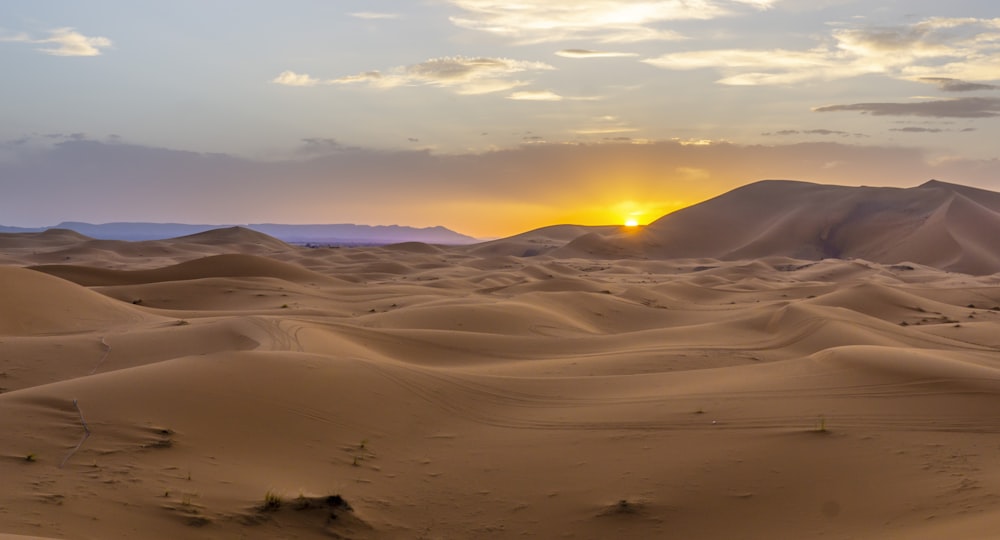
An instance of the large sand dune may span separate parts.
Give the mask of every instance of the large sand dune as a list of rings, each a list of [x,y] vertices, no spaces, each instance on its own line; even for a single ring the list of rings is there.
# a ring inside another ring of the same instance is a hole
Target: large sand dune
[[[769,208],[774,222],[734,240],[719,240],[738,220],[721,217],[694,258],[599,258],[581,245],[646,250],[650,244],[623,244],[613,231],[561,227],[468,249],[408,244],[378,248],[304,249],[238,229],[157,242],[103,243],[65,232],[0,236],[0,431],[0,539],[217,538],[399,538],[994,539],[1000,522],[1000,275],[952,273],[930,265],[988,270],[996,251],[977,227],[994,219],[994,199],[936,183],[908,191],[910,213],[870,214],[861,221],[885,223],[885,242],[910,225],[912,242],[892,240],[891,253],[908,253],[905,264],[814,258],[780,233],[784,220],[812,219],[840,249],[877,249],[870,236],[784,205],[806,204],[816,186],[764,184],[757,212]],[[694,213],[651,225],[647,230],[666,250],[670,231],[702,218]],[[824,194],[840,212],[869,200],[832,189]],[[562,257],[553,256],[524,251],[568,241]],[[899,194],[876,190],[871,201]],[[949,235],[930,230],[940,220]]]
[[[556,256],[678,258],[704,257],[727,260],[782,256],[813,260],[828,258],[858,258],[887,264],[909,262],[924,264],[947,270],[979,274],[1000,273],[1000,194],[934,180],[910,189],[820,185],[803,182],[771,180],[748,185],[708,201],[665,216],[639,231],[617,231],[611,234],[596,228],[551,251]]]

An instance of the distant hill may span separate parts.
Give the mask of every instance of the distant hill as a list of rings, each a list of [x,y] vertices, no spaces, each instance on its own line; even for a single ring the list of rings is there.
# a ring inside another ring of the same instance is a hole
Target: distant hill
[[[1000,273],[1000,193],[932,180],[914,188],[850,187],[781,180],[768,180],[747,185],[707,201],[664,216],[639,231],[606,235],[591,233],[578,237],[550,253],[555,256],[679,258],[753,259],[778,255],[802,259],[857,258],[882,263],[914,262],[952,271],[976,274]]]
[[[420,242],[430,244],[458,245],[475,243],[479,240],[442,227],[417,228],[397,225],[378,226],[343,224],[290,225],[280,224],[249,224],[241,227],[263,233],[286,242],[344,245],[380,245],[407,242]],[[166,239],[192,235],[230,226],[226,225],[208,225],[173,223],[123,222],[99,224],[76,222],[65,222],[49,227],[29,228],[0,226],[0,233],[16,233],[39,232],[51,229],[62,229],[71,230],[95,239],[137,241]]]
[[[609,234],[620,230],[621,226],[592,226],[570,225],[563,224],[543,227],[513,236],[481,243],[470,247],[468,252],[482,256],[507,256],[528,257],[544,254],[556,249],[577,238],[587,234]]]

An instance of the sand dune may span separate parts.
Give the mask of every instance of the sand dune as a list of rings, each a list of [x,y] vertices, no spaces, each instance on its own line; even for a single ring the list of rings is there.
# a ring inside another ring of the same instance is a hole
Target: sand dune
[[[440,247],[414,243],[370,248],[298,248],[237,229],[151,243],[107,243],[68,233],[0,236],[0,430],[4,435],[0,453],[0,538],[391,538],[806,538],[991,539],[1000,526],[1000,474],[995,455],[1000,425],[1000,274],[990,274],[994,242],[977,228],[993,219],[996,197],[936,183],[908,190],[854,192],[843,188],[767,183],[715,204],[752,204],[747,217],[768,208],[769,223],[724,240],[741,223],[736,209],[691,240],[669,236],[702,220],[700,210],[650,226],[644,233],[619,236],[620,230],[559,227],[476,247]],[[796,237],[806,248],[791,250],[788,227],[802,230],[804,219],[840,249],[873,251],[909,226],[909,236],[884,251],[890,263],[824,258],[811,233]],[[819,189],[843,220],[786,207],[811,204]],[[861,216],[868,200],[895,204],[902,193],[907,210]],[[879,222],[883,234],[874,242],[861,225]],[[652,250],[668,248],[689,256],[674,259]]]
[[[78,285],[33,271],[15,267],[0,267],[0,296],[3,300],[3,308],[0,312],[0,335],[24,336],[73,333],[140,322],[153,318],[126,304],[114,301]]]
[[[820,185],[803,182],[770,180],[750,184],[700,204],[667,215],[638,231],[589,230],[549,252],[557,257],[638,258],[693,258],[704,257],[728,260],[753,259],[776,256],[813,260],[828,258],[861,259],[889,264],[912,262],[958,272],[984,274],[1000,272],[1000,237],[993,233],[1000,224],[1000,194],[934,180],[910,189]]]
[[[62,278],[85,286],[141,284],[223,277],[272,277],[295,282],[315,282],[330,283],[338,281],[334,278],[306,270],[300,266],[281,262],[273,259],[241,254],[224,254],[201,258],[157,269],[130,271],[68,265],[43,265],[31,267],[32,269]]]
[[[610,234],[618,231],[621,227],[591,227],[572,225],[555,225],[541,228],[514,236],[469,246],[468,251],[477,255],[484,256],[510,255],[519,257],[539,255],[553,250],[562,246],[568,242],[586,234]]]
[[[72,231],[53,229],[40,233],[0,234],[0,260],[8,264],[56,265],[60,264],[128,270],[155,269],[181,262],[213,255],[230,254],[275,256],[293,251],[292,246],[267,235],[239,227],[204,232],[176,239],[129,242],[118,240],[95,240]]]

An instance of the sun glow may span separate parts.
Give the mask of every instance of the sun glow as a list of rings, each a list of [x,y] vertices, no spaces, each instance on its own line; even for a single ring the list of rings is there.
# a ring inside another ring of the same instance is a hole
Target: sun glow
[[[620,204],[620,210],[627,210],[627,212],[623,212],[624,218],[624,226],[627,228],[638,228],[643,221],[643,217],[646,212],[641,206],[641,205],[631,201]]]
[[[615,226],[630,232],[639,232],[646,226],[663,216],[690,204],[686,200],[680,199],[658,198],[650,197],[646,200],[636,199],[617,199],[617,202],[603,201],[597,204],[576,206],[563,212],[556,213],[538,220],[534,227],[539,227],[554,223],[564,223],[578,225],[603,226]],[[495,215],[495,212],[482,212],[483,215]]]

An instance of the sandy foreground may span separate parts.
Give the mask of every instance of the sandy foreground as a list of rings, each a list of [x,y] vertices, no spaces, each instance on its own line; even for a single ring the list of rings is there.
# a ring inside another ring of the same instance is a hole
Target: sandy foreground
[[[0,237],[0,539],[217,538],[366,538],[987,539],[1000,529],[1000,274],[973,276],[912,264],[878,264],[855,260],[620,260],[510,256],[518,246],[447,248],[410,244],[379,248],[301,249],[237,228],[169,241],[131,243],[89,240],[68,231]]]

